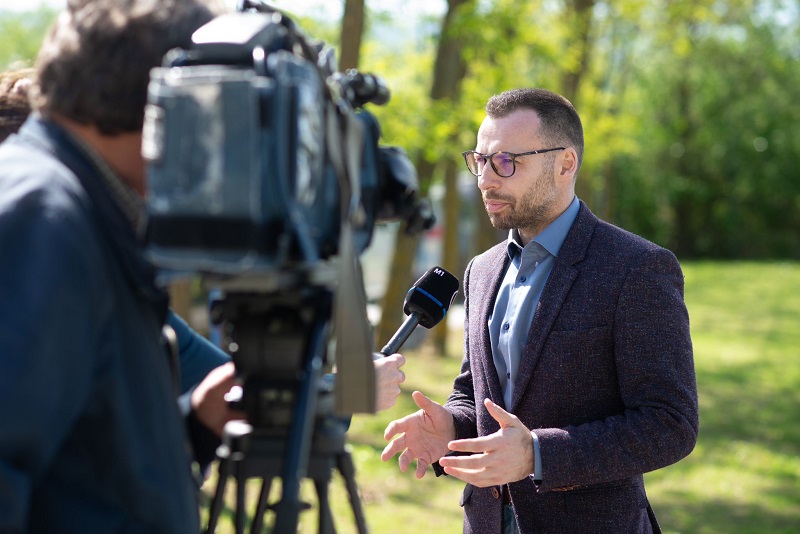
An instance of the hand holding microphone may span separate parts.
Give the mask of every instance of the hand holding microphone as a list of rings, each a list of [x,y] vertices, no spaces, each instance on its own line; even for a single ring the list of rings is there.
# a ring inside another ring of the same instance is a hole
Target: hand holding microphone
[[[405,379],[405,374],[399,369],[405,362],[404,356],[396,353],[418,324],[430,329],[444,318],[457,293],[459,286],[458,279],[440,267],[434,267],[426,272],[407,293],[404,304],[404,312],[409,316],[380,353],[375,353],[376,391],[376,411],[382,411],[393,406],[400,393],[400,385]]]

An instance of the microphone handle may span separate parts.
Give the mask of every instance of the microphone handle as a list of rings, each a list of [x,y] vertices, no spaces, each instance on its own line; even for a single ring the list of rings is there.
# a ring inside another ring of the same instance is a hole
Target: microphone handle
[[[383,356],[388,356],[397,352],[402,345],[418,325],[421,319],[420,314],[416,312],[412,312],[380,352]]]

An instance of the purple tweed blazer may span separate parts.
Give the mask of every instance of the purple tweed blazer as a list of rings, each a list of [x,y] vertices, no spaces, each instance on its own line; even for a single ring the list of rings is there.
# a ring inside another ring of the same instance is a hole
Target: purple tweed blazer
[[[684,279],[678,261],[670,251],[600,220],[583,203],[560,251],[540,299],[519,369],[519,376],[511,406],[504,406],[529,428],[536,431],[540,444],[543,480],[537,486],[530,477],[507,485],[522,534],[637,533],[661,532],[644,490],[643,474],[677,462],[694,450],[699,426],[696,384],[688,315],[683,298]],[[464,361],[445,406],[454,415],[458,439],[492,434],[500,428],[481,403],[485,397],[504,407],[499,380],[494,366],[487,323],[508,261],[505,241],[471,260],[464,279],[466,306]],[[462,497],[465,533],[501,533],[502,502],[497,487],[480,488],[467,484]]]

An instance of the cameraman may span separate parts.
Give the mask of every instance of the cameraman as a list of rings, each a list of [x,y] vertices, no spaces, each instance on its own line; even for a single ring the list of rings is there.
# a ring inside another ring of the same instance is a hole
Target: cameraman
[[[161,325],[167,322],[175,329],[180,352],[181,388],[191,392],[190,434],[195,438],[204,434],[197,421],[219,433],[227,420],[242,415],[228,409],[223,397],[235,381],[232,363],[216,367],[228,358],[167,310],[167,295],[155,285],[153,268],[142,257],[139,236],[145,186],[144,167],[139,148],[148,72],[170,48],[188,45],[191,32],[222,10],[210,0],[169,0],[157,3],[134,0],[76,1],[60,16],[41,50],[32,98],[36,112],[17,136],[0,146],[0,245],[4,258],[0,271],[0,531],[134,531],[197,532],[196,493],[184,444],[186,434],[174,402],[169,363],[161,344]],[[380,409],[393,405],[403,378],[400,354],[376,362]],[[195,450],[212,451],[216,441],[207,435],[194,440]],[[189,386],[215,368],[196,389]],[[11,93],[28,86],[14,83]]]
[[[167,315],[167,295],[155,285],[153,268],[143,259],[136,230],[141,223],[145,177],[140,150],[141,128],[149,71],[170,48],[189,45],[191,33],[222,10],[210,0],[163,0],[156,2],[129,0],[73,0],[51,29],[38,58],[37,77],[30,89],[34,112],[18,134],[0,148],[0,314],[0,531],[57,532],[109,532],[114,531],[197,532],[199,528],[197,494],[186,446],[186,431],[174,397],[169,363],[161,342],[161,330]],[[223,366],[194,391],[195,400],[219,400],[233,382],[232,366]],[[217,421],[236,416],[222,401],[210,413]],[[210,412],[198,409],[195,416],[202,421]]]

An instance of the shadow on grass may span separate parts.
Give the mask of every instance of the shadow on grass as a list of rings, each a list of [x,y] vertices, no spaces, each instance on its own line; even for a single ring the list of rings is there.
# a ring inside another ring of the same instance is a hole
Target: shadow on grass
[[[700,439],[709,447],[735,439],[760,443],[774,450],[800,455],[800,389],[796,384],[786,385],[766,383],[752,372],[752,364],[728,364],[724,368],[698,372],[698,387],[701,405]]]
[[[725,533],[748,534],[795,534],[799,531],[797,513],[768,511],[756,504],[747,504],[735,503],[728,500],[713,498],[706,499],[701,503],[693,503],[681,492],[663,494],[660,505],[655,511],[666,534],[718,534]],[[796,491],[796,487],[791,487],[788,483],[782,490],[788,492]],[[671,525],[681,525],[680,530],[670,530]]]

